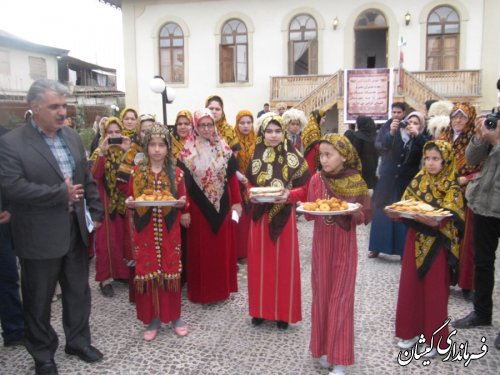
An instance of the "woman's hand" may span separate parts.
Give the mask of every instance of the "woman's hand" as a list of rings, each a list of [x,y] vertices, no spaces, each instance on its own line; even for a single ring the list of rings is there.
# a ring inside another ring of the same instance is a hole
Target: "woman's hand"
[[[401,219],[400,214],[392,210],[386,209],[384,209],[385,214],[392,220],[393,220],[397,221]]]
[[[126,207],[129,209],[135,209],[135,205],[134,198],[132,196],[128,196],[130,197],[126,198],[125,203]]]
[[[126,136],[122,136],[122,143],[118,145],[123,151],[126,151],[130,148],[131,144],[131,140],[130,138]]]
[[[419,214],[415,214],[413,219],[425,225],[435,228],[439,226],[439,222],[433,217],[431,217]]]
[[[243,216],[242,215],[242,207],[240,203],[237,203],[232,206],[232,210],[236,211],[239,217]]]
[[[189,213],[185,213],[181,215],[180,222],[183,227],[188,228],[190,227],[191,219],[190,215]]]
[[[186,196],[181,196],[178,200],[178,201],[175,205],[174,207],[179,208],[183,208],[185,206],[186,202]]]
[[[275,203],[280,204],[285,203],[287,202],[290,195],[290,191],[288,189],[284,189],[281,195],[276,197]]]

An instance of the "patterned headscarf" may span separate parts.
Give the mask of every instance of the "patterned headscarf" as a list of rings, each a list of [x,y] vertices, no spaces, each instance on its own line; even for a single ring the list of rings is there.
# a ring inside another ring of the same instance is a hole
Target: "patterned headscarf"
[[[117,212],[123,216],[125,213],[125,196],[117,187],[117,175],[124,153],[121,147],[109,147],[105,156],[105,164],[104,187],[108,198],[107,207],[109,215],[113,218]],[[106,133],[111,124],[115,124],[119,127],[123,135],[123,126],[120,120],[116,117],[108,117],[103,128],[103,133],[101,137],[101,142],[103,142],[106,136]],[[98,163],[95,163],[100,153],[100,147],[98,147],[91,156],[90,160],[94,161],[92,168],[96,168]]]
[[[248,134],[241,133],[240,129],[238,124],[242,117],[248,116],[254,121],[253,115],[250,111],[246,110],[242,110],[238,112],[236,117],[235,130],[237,136],[240,142],[241,148],[237,155],[238,167],[239,171],[243,174],[246,174],[247,170],[252,158],[254,152],[256,141],[256,134],[254,130],[253,126]]]
[[[321,118],[325,115],[325,111],[321,110],[315,110],[310,113],[307,125],[305,127],[302,132],[302,140],[304,152],[304,155],[307,155],[308,153],[321,138],[321,131],[320,124]],[[320,168],[319,158],[316,156],[316,169]]]
[[[192,129],[191,130],[186,138],[181,138],[177,131],[177,123],[180,117],[184,117],[187,118],[191,125],[191,128],[193,125],[193,118],[192,113],[188,110],[182,110],[177,113],[175,123],[172,134],[172,154],[175,159],[177,159],[179,154],[183,148],[187,138],[189,137],[192,132]]]
[[[125,136],[129,137],[133,141],[135,140],[134,139],[137,135],[138,128],[137,124],[135,129],[127,129],[122,125],[123,130],[122,133]],[[119,118],[121,123],[123,124],[123,120],[127,113],[131,112],[135,114],[136,119],[138,119],[138,114],[136,110],[130,107],[125,107],[121,112]]]
[[[427,203],[434,207],[446,209],[453,213],[453,218],[440,228],[436,236],[422,233],[417,231],[415,242],[415,256],[418,275],[421,279],[426,274],[437,254],[440,247],[444,246],[448,252],[448,262],[453,271],[457,270],[460,242],[460,235],[464,226],[464,203],[462,193],[456,179],[455,159],[451,144],[441,140],[427,142],[423,147],[424,158],[427,150],[437,146],[443,160],[443,169],[436,175],[430,174],[424,166],[413,179],[406,189],[402,197],[404,200],[412,198]]]
[[[466,176],[472,173],[478,172],[481,168],[482,164],[472,166],[467,163],[465,156],[465,151],[475,132],[475,127],[474,123],[476,116],[476,112],[474,107],[467,103],[455,103],[450,114],[450,123],[449,125],[440,136],[439,139],[449,142],[452,146],[455,152],[455,160],[458,176]],[[459,112],[467,116],[468,120],[463,130],[455,140],[453,140],[454,136],[454,131],[451,124],[452,118]]]
[[[235,129],[227,122],[226,117],[224,111],[224,106],[223,101],[221,97],[216,95],[212,95],[207,98],[205,102],[205,107],[208,107],[211,102],[215,101],[219,103],[222,109],[222,116],[220,120],[216,122],[217,131],[224,139],[233,151],[238,151],[240,148],[239,140],[235,132]]]
[[[258,132],[255,149],[248,175],[251,186],[262,187],[270,186],[291,189],[306,184],[310,176],[307,162],[299,152],[295,150],[291,143],[286,137],[284,121],[280,115],[273,114],[265,117]],[[269,227],[271,239],[275,242],[285,226],[292,211],[291,204],[259,204],[253,206],[253,220],[258,221],[267,210],[269,213]],[[280,144],[274,147],[266,145],[264,133],[270,123],[279,125],[283,133],[283,138]]]
[[[320,172],[326,188],[331,196],[353,203],[361,203],[365,212],[365,223],[369,222],[371,218],[371,213],[370,200],[368,195],[368,188],[361,174],[362,167],[360,158],[356,150],[351,143],[345,136],[334,133],[329,133],[320,138],[320,144],[327,143],[333,146],[345,160],[343,164],[343,169],[337,173],[327,173],[322,169]],[[351,226],[351,219],[347,216],[336,218],[336,222],[345,230],[350,230]]]
[[[227,175],[228,162],[232,155],[232,150],[220,135],[219,137],[215,126],[213,132],[209,139],[200,136],[197,128],[201,119],[205,118],[209,118],[214,122],[211,112],[206,108],[194,112],[194,137],[188,139],[179,155],[179,160],[186,166],[193,178],[196,184],[218,213],[220,209],[220,201],[225,189],[225,185],[227,181]]]

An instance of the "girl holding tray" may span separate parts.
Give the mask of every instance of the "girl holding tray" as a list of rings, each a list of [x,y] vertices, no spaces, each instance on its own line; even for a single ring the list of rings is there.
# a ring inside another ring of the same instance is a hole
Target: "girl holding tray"
[[[312,295],[310,350],[313,358],[318,358],[322,366],[326,368],[333,366],[332,374],[344,374],[345,366],[354,364],[354,299],[357,259],[356,225],[369,223],[371,215],[368,188],[361,175],[361,162],[357,152],[347,138],[338,134],[326,134],[319,141],[319,158],[322,168],[310,180],[307,199],[311,203],[318,199],[322,199],[334,197],[352,203],[359,203],[361,208],[349,215],[329,216],[315,216],[305,213],[306,220],[314,220],[313,240],[311,261],[312,269],[311,275]]]
[[[157,123],[146,133],[144,141],[144,148],[146,155],[142,161],[136,166],[130,179],[129,191],[131,196],[127,200],[127,208],[135,208],[133,215],[134,228],[133,235],[133,251],[136,263],[134,283],[136,290],[136,306],[138,319],[148,325],[143,336],[146,341],[154,340],[162,323],[171,322],[175,333],[180,336],[184,336],[188,333],[187,326],[181,319],[181,264],[180,209],[184,206],[186,201],[183,174],[174,164],[171,154],[171,145],[169,132],[165,126]],[[175,206],[136,206],[134,200],[146,191],[160,192],[164,194],[170,194],[178,199]]]
[[[258,131],[255,149],[247,173],[250,186],[259,187],[281,187],[283,192],[274,202],[262,204],[252,197],[252,220],[250,226],[248,256],[248,279],[249,311],[253,325],[260,325],[265,320],[276,321],[278,329],[287,329],[289,324],[302,320],[301,309],[300,266],[297,229],[294,203],[304,199],[307,192],[307,184],[310,175],[307,162],[286,137],[284,121],[281,116],[274,114],[265,116]]]
[[[456,277],[460,242],[459,236],[464,226],[464,205],[462,193],[458,184],[452,147],[447,141],[428,141],[424,146],[423,167],[405,190],[402,199],[412,199],[424,202],[434,207],[446,209],[452,213],[452,218],[439,221],[435,218],[417,214],[413,220],[404,220],[408,227],[401,272],[399,292],[396,314],[396,336],[402,339],[397,345],[402,349],[411,349],[417,342],[423,333],[428,348],[426,357],[432,357],[437,353],[436,348],[441,337],[441,347],[447,348],[448,328],[444,323],[448,317],[448,302],[450,277]],[[386,211],[392,219],[398,219],[398,214]],[[418,342],[423,344],[423,339]]]

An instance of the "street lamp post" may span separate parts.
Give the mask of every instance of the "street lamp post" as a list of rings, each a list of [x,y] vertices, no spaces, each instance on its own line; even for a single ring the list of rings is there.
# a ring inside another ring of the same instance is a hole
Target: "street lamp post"
[[[174,89],[167,86],[164,80],[161,76],[155,76],[150,83],[150,87],[153,92],[157,93],[162,95],[163,122],[165,126],[168,126],[167,121],[167,104],[171,104],[175,99],[176,95]]]

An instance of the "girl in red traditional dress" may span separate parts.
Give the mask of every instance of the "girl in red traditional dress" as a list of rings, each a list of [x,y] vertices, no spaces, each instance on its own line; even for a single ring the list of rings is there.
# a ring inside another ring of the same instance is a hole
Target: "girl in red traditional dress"
[[[241,147],[237,154],[238,170],[237,174],[240,182],[240,190],[243,202],[243,212],[236,227],[236,242],[237,256],[238,260],[246,259],[248,251],[248,235],[251,218],[251,214],[250,210],[251,206],[248,195],[247,188],[248,179],[246,175],[254,152],[256,140],[256,134],[253,125],[254,121],[253,114],[247,110],[242,110],[237,113],[235,131],[240,143]]]
[[[91,170],[98,187],[99,192],[105,211],[103,225],[96,230],[95,237],[96,273],[95,279],[99,282],[100,290],[105,297],[114,297],[114,292],[111,282],[115,280],[128,280],[129,271],[124,260],[125,226],[125,202],[126,194],[120,191],[117,184],[117,173],[124,154],[130,147],[131,141],[129,137],[123,135],[123,127],[121,121],[115,117],[109,117],[104,126],[100,145],[91,156],[92,164]]]
[[[409,349],[418,343],[425,343],[418,337],[423,334],[427,348],[425,357],[431,357],[437,354],[436,347],[448,348],[448,326],[444,324],[448,317],[448,304],[450,277],[455,278],[457,273],[460,242],[460,235],[464,227],[464,205],[462,193],[457,180],[453,149],[447,141],[428,141],[424,146],[424,166],[410,182],[401,199],[412,199],[424,202],[434,207],[448,210],[453,216],[438,222],[436,218],[422,215],[414,215],[414,219],[404,219],[408,227],[402,264],[396,316],[396,336],[400,338],[398,345],[401,349]],[[397,219],[399,214],[385,210],[390,218]]]
[[[187,326],[181,319],[181,265],[180,208],[184,207],[186,201],[184,183],[182,172],[174,166],[175,162],[171,156],[171,143],[168,129],[164,126],[157,123],[146,134],[144,145],[145,157],[135,168],[130,180],[130,195],[127,201],[127,207],[136,209],[133,214],[134,227],[133,238],[133,252],[136,263],[134,283],[136,288],[136,306],[138,319],[148,325],[143,335],[146,341],[154,340],[162,323],[171,322],[176,335],[183,336],[187,335]],[[174,206],[138,206],[133,202],[146,191],[151,192],[171,195],[180,201]]]
[[[310,350],[314,359],[318,358],[324,368],[334,366],[331,374],[343,374],[345,366],[354,364],[354,298],[357,267],[357,252],[356,225],[368,223],[371,217],[370,200],[367,186],[361,175],[361,162],[356,150],[345,136],[334,134],[327,134],[320,139],[318,147],[321,170],[312,177],[309,185],[307,201],[313,202],[317,199],[326,199],[334,197],[352,203],[357,203],[362,207],[350,215],[334,216],[313,216],[305,213],[306,220],[314,220],[313,240],[311,261],[312,269],[311,275],[312,295]]]
[[[273,114],[264,116],[258,132],[254,154],[248,172],[249,185],[256,187],[283,187],[283,193],[273,203],[259,203],[252,198],[252,221],[250,226],[248,256],[248,279],[249,311],[253,325],[260,325],[265,320],[276,321],[279,329],[287,329],[289,324],[302,320],[301,307],[300,268],[298,237],[294,204],[305,199],[307,192],[307,183],[310,175],[307,162],[286,137],[284,121],[280,115]]]
[[[188,273],[187,278],[187,290],[189,301],[205,304],[222,301],[228,298],[231,292],[237,292],[237,269],[233,229],[231,222],[231,213],[234,209],[241,217],[241,199],[236,172],[236,160],[230,147],[218,133],[212,113],[207,109],[194,112],[194,134],[186,142],[179,156],[178,165],[185,173],[189,215],[182,223],[188,227],[187,256]]]

